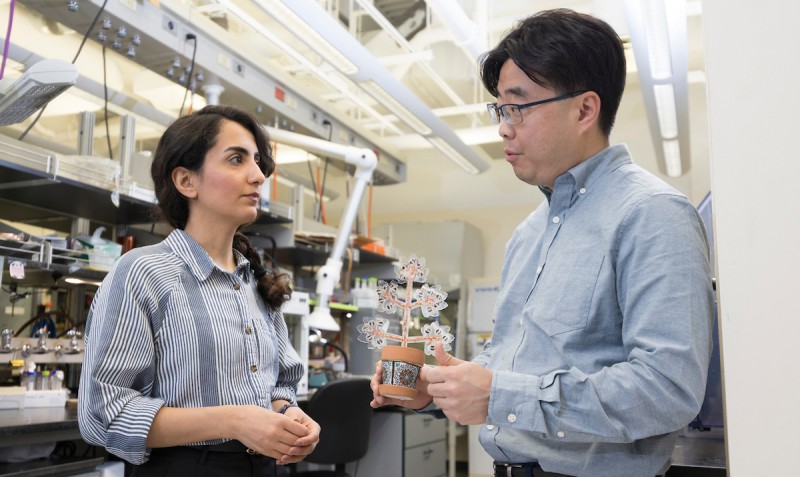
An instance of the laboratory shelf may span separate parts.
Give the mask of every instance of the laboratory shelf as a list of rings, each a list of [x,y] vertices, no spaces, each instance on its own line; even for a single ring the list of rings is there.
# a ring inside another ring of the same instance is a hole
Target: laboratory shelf
[[[72,219],[78,217],[109,225],[153,223],[158,220],[154,213],[154,192],[119,179],[119,163],[106,158],[62,155],[0,135],[0,218],[61,231],[70,232]],[[280,203],[273,202],[263,205],[257,224],[280,224],[291,223],[293,219],[293,207]],[[115,189],[118,193],[118,205],[112,199]]]
[[[292,247],[281,247],[276,250],[276,260],[280,263],[295,267],[320,266],[325,264],[330,254],[331,246],[312,245],[297,243]],[[358,249],[350,249],[353,253],[353,261],[360,264],[375,263],[390,263],[396,261],[396,258],[386,256]],[[347,252],[341,261],[347,263]]]

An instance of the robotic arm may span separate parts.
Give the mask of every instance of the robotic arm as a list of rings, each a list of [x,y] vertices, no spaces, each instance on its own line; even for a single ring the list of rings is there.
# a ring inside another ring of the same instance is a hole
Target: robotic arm
[[[309,319],[311,323],[316,323],[315,328],[339,332],[339,327],[331,315],[329,305],[333,291],[340,278],[343,254],[348,244],[350,232],[357,215],[359,204],[377,166],[377,157],[373,150],[338,144],[316,138],[270,127],[265,128],[273,141],[301,148],[313,153],[343,160],[347,163],[357,167],[354,174],[355,184],[340,223],[331,253],[326,262],[317,272],[317,304]]]

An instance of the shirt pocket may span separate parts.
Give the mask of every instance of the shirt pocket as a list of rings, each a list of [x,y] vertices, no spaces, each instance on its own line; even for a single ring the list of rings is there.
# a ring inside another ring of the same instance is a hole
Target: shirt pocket
[[[547,264],[534,290],[531,306],[533,320],[550,336],[582,329],[587,326],[592,301],[604,260],[605,255],[565,254]]]

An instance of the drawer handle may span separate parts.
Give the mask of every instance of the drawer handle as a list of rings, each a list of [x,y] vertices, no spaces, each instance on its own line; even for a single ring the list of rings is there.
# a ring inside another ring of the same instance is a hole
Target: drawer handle
[[[430,448],[423,451],[423,458],[426,460],[428,460],[433,453],[434,451],[434,450]]]

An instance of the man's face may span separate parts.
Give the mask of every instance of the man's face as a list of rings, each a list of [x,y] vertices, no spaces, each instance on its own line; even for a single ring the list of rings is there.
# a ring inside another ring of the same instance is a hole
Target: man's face
[[[528,107],[521,110],[522,122],[515,125],[508,124],[505,118],[500,118],[499,133],[503,140],[505,157],[519,179],[531,185],[544,186],[552,189],[555,178],[568,170],[580,161],[577,125],[580,114],[580,97],[571,97],[565,99]],[[503,65],[499,74],[497,105],[499,107],[505,104],[523,104],[552,98],[560,94],[539,85],[530,79],[510,58]]]

